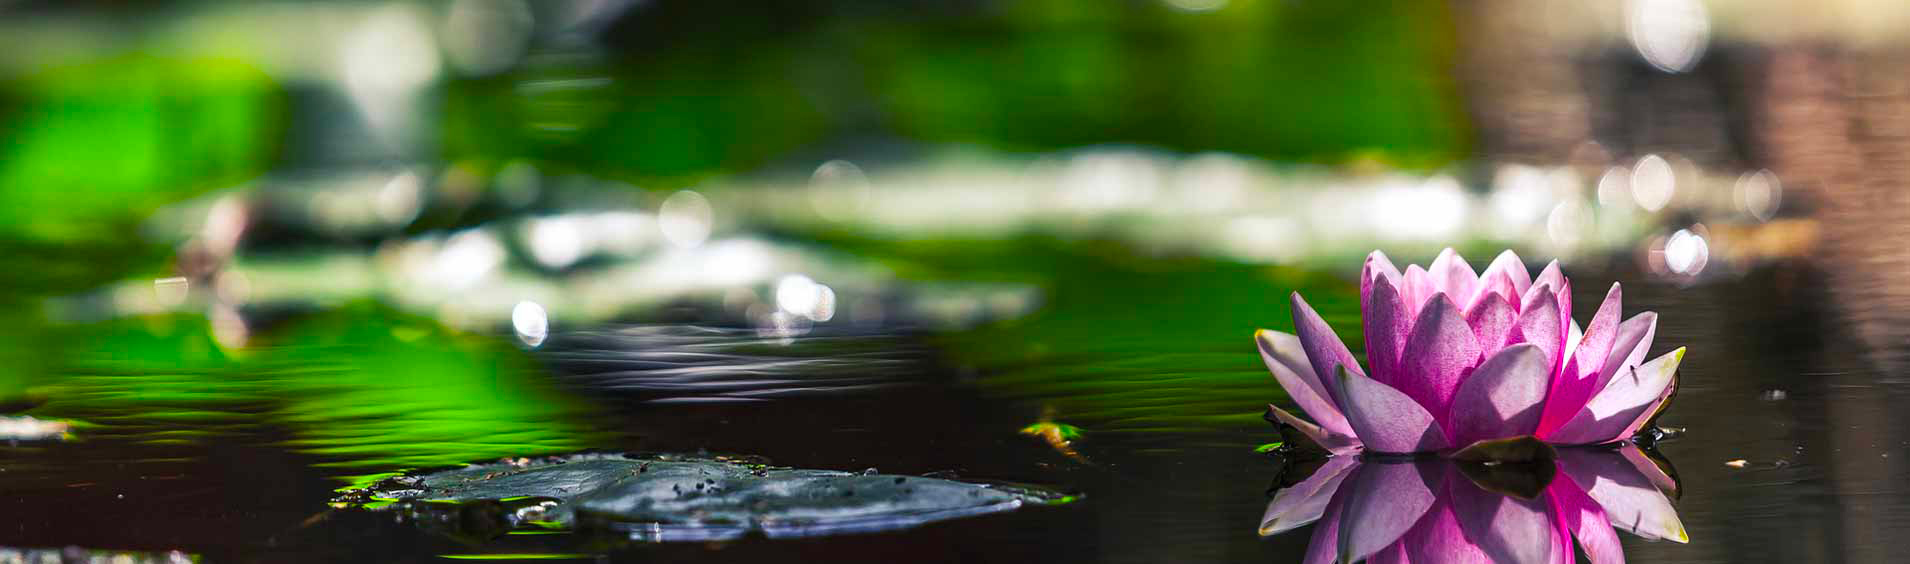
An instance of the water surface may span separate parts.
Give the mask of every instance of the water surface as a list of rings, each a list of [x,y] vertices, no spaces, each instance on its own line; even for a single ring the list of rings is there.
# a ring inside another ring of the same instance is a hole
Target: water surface
[[[1254,448],[1280,438],[1259,416],[1266,402],[1285,402],[1248,342],[1255,328],[1288,329],[1285,294],[1300,288],[1335,327],[1356,340],[1357,312],[1350,283],[1335,272],[1181,259],[1135,259],[1035,243],[969,277],[1039,281],[1041,306],[1028,316],[952,332],[905,326],[834,326],[786,339],[689,319],[562,329],[528,353],[502,336],[464,335],[368,303],[295,318],[264,330],[258,346],[230,353],[213,344],[202,319],[162,317],[52,327],[14,340],[44,346],[50,367],[45,403],[29,413],[79,421],[75,442],[18,443],[0,449],[0,546],[180,551],[219,561],[414,561],[452,555],[564,555],[688,561],[791,560],[892,561],[1293,561],[1305,552],[1308,533],[1258,537],[1259,518],[1278,483],[1280,464]],[[1626,315],[1648,309],[1662,314],[1652,355],[1686,345],[1679,395],[1659,423],[1685,431],[1658,448],[1684,487],[1676,505],[1692,542],[1678,545],[1621,535],[1628,558],[1651,561],[1886,561],[1889,540],[1910,528],[1903,380],[1879,369],[1875,354],[1852,341],[1812,269],[1779,265],[1686,287],[1658,281],[1624,268],[1572,270],[1579,304],[1596,303],[1608,278],[1625,282]],[[943,476],[1032,484],[1083,494],[1080,502],[939,523],[897,532],[791,540],[648,544],[583,533],[521,534],[404,522],[387,513],[332,509],[333,491],[399,472],[519,456],[593,450],[745,454],[793,467]],[[982,259],[947,250],[877,249],[870,251],[964,269]],[[1021,431],[1039,422],[1074,426],[1082,435],[1064,446]]]

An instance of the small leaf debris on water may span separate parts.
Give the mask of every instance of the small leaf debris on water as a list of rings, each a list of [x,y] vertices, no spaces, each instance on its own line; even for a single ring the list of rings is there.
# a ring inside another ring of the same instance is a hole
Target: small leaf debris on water
[[[1084,434],[1080,428],[1066,424],[1044,420],[1020,429],[1020,433],[1026,435],[1040,438],[1049,444],[1053,449],[1067,457],[1083,464],[1090,464],[1089,460],[1071,447],[1073,442],[1080,439]]]
[[[1285,445],[1284,441],[1277,441],[1261,445],[1255,448],[1254,452],[1262,454],[1271,452],[1281,448]]]
[[[1725,462],[1726,466],[1734,468],[1744,468],[1748,466],[1748,462],[1744,459],[1736,459]]]
[[[1071,425],[1044,421],[1032,424],[1020,430],[1020,434],[1041,437],[1052,443],[1060,443],[1065,444],[1081,438],[1083,434],[1079,428]]]

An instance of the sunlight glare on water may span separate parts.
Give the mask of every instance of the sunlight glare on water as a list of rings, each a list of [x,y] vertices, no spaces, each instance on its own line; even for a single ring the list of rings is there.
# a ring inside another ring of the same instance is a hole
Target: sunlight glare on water
[[[183,304],[188,297],[189,281],[186,277],[171,277],[154,280],[155,299],[158,305],[164,308],[176,307]]]
[[[1611,210],[1615,211],[1629,208],[1634,203],[1631,194],[1631,182],[1632,170],[1622,166],[1615,166],[1607,169],[1599,179],[1595,190],[1597,203],[1604,210]]]
[[[806,314],[814,309],[819,301],[819,285],[807,276],[795,274],[783,277],[777,284],[776,295],[778,307],[787,312],[801,314]]]
[[[810,204],[817,216],[836,221],[845,221],[853,219],[869,205],[871,187],[870,182],[860,167],[849,161],[837,159],[825,162],[817,167],[810,178]]]
[[[441,71],[441,64],[429,25],[424,22],[420,10],[394,5],[377,10],[364,18],[351,35],[351,39],[340,43],[337,64],[352,100],[369,123],[382,133],[388,142],[401,143],[409,134],[407,123],[414,117],[404,114],[417,91],[436,79]]]
[[[528,221],[525,228],[529,251],[533,259],[545,267],[556,269],[565,268],[576,262],[585,255],[584,238],[584,229],[578,218],[569,216],[534,218]]]
[[[1710,24],[1708,12],[1700,0],[1632,0],[1627,3],[1627,31],[1632,45],[1647,62],[1661,71],[1676,73],[1690,70],[1704,54],[1710,38]]]
[[[1526,165],[1514,164],[1500,167],[1494,177],[1489,205],[1502,236],[1518,237],[1546,216],[1548,208],[1554,199],[1544,172],[1538,168]]]
[[[1172,182],[1179,203],[1194,211],[1210,213],[1223,212],[1238,208],[1259,186],[1255,185],[1255,173],[1251,160],[1235,155],[1223,153],[1205,153],[1183,160],[1172,172]]]
[[[1630,184],[1634,201],[1643,209],[1654,212],[1661,210],[1672,200],[1676,190],[1676,176],[1669,162],[1664,158],[1655,154],[1650,154],[1639,159],[1633,169]]]
[[[709,236],[712,230],[713,210],[707,198],[695,191],[686,190],[675,193],[666,198],[659,209],[658,215],[659,227],[666,240],[678,247],[685,248],[701,245]]]
[[[408,224],[416,218],[422,209],[423,190],[421,177],[416,171],[407,170],[393,176],[378,192],[375,198],[375,208],[378,216],[386,225],[397,226]]]
[[[1224,9],[1228,6],[1230,0],[1163,0],[1163,2],[1169,6],[1179,10],[1196,13],[1207,12],[1212,12]]]
[[[523,56],[535,27],[534,14],[524,0],[457,0],[451,4],[442,23],[443,35],[442,46],[449,61],[458,71],[467,75],[480,76],[494,74],[515,65]]]
[[[1665,242],[1664,253],[1666,266],[1673,273],[1690,276],[1694,276],[1702,271],[1709,259],[1709,245],[1703,237],[1687,229],[1680,229],[1672,234]]]
[[[1577,199],[1569,199],[1557,204],[1548,215],[1546,225],[1548,240],[1560,254],[1567,254],[1578,245],[1589,230],[1591,225],[1590,214],[1585,205]]]
[[[471,287],[492,274],[506,259],[506,251],[495,235],[484,229],[473,228],[455,234],[446,239],[431,261],[432,268],[422,275],[431,283],[450,290],[461,290]]]
[[[543,344],[549,333],[549,322],[546,310],[539,304],[529,301],[521,301],[513,308],[511,316],[512,324],[518,338],[528,347],[535,348]]]
[[[1734,194],[1736,200],[1746,213],[1759,221],[1768,221],[1775,215],[1782,198],[1782,186],[1776,175],[1767,169],[1741,175],[1736,184]]]
[[[1459,183],[1450,176],[1440,175],[1419,183],[1397,182],[1379,189],[1373,195],[1374,208],[1370,219],[1373,229],[1386,238],[1414,240],[1444,237],[1460,229],[1467,221],[1469,202]]]
[[[835,292],[831,287],[818,283],[806,276],[799,274],[784,276],[778,282],[775,293],[778,307],[784,312],[804,317],[817,322],[827,321],[834,316],[835,304]]]

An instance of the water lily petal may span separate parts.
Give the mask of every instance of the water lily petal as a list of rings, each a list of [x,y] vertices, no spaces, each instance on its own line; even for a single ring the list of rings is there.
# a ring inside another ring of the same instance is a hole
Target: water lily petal
[[[1428,273],[1437,291],[1445,294],[1456,303],[1463,304],[1470,303],[1476,291],[1479,278],[1475,270],[1453,248],[1445,248],[1428,267]]]
[[[1666,539],[1682,543],[1688,542],[1688,536],[1674,508],[1665,494],[1623,457],[1607,450],[1595,449],[1560,449],[1558,467],[1564,477],[1568,477],[1602,508],[1614,527],[1649,540]]]
[[[1442,495],[1435,502],[1434,506],[1408,531],[1397,545],[1403,549],[1403,554],[1398,555],[1399,562],[1474,563],[1486,564],[1493,561],[1491,556],[1468,537],[1455,511],[1451,495]],[[1377,562],[1388,553],[1383,552],[1368,562]]]
[[[1412,561],[1407,549],[1408,538],[1403,535],[1400,540],[1369,556],[1366,560],[1366,564],[1410,564]]]
[[[1571,296],[1569,279],[1564,276],[1557,260],[1552,260],[1542,271],[1522,297],[1523,300],[1529,300],[1538,287],[1548,286],[1553,290],[1554,298],[1558,302],[1559,310],[1565,313],[1565,319],[1569,320],[1572,310]]]
[[[1656,416],[1663,411],[1676,391],[1679,384],[1679,375],[1674,371],[1668,384],[1663,392],[1621,433],[1619,437],[1629,437],[1634,436],[1653,420]],[[1676,351],[1681,353],[1685,349],[1681,348]]]
[[[1566,357],[1564,369],[1557,373],[1539,430],[1539,435],[1544,439],[1577,414],[1581,408],[1599,389],[1598,374],[1616,339],[1619,311],[1622,298],[1620,285],[1614,282],[1601,306],[1586,329],[1583,337]]]
[[[1569,332],[1562,350],[1561,358],[1570,358],[1575,352],[1580,342],[1582,341],[1584,333],[1579,324],[1574,320],[1569,320]]]
[[[1617,336],[1599,371],[1593,390],[1602,390],[1613,377],[1623,371],[1637,366],[1642,363],[1655,336],[1655,328],[1658,317],[1655,312],[1642,312],[1620,324],[1617,329]]]
[[[1503,302],[1516,312],[1520,305],[1521,293],[1516,290],[1510,278],[1504,272],[1497,272],[1480,278],[1475,295],[1464,307],[1469,311],[1490,300]]]
[[[1450,481],[1448,490],[1453,514],[1463,534],[1462,539],[1471,541],[1494,562],[1549,563],[1567,561],[1571,556],[1571,544],[1554,522],[1546,502],[1540,499],[1523,499],[1484,491],[1471,483],[1461,479]]]
[[[1400,379],[1398,365],[1401,350],[1410,332],[1412,320],[1406,302],[1392,283],[1382,277],[1371,283],[1371,291],[1365,294],[1363,304],[1363,323],[1370,376],[1390,384]]]
[[[1264,513],[1258,532],[1262,537],[1283,533],[1317,521],[1323,516],[1336,491],[1358,463],[1358,458],[1351,456],[1337,456],[1329,459],[1306,480],[1277,492]]]
[[[1678,499],[1681,494],[1679,483],[1661,465],[1636,445],[1625,444],[1616,449],[1618,453],[1631,467],[1634,472],[1644,477],[1657,489],[1671,499]]]
[[[1362,267],[1361,281],[1363,298],[1370,293],[1370,287],[1373,282],[1383,279],[1397,289],[1403,284],[1403,275],[1383,252],[1375,249],[1367,258]]]
[[[1276,380],[1294,401],[1324,430],[1341,435],[1352,435],[1352,432],[1326,384],[1317,375],[1305,352],[1299,337],[1278,331],[1262,330],[1255,333],[1255,341],[1265,364]]]
[[[1339,533],[1347,504],[1354,493],[1351,488],[1339,487],[1330,493],[1330,500],[1313,531],[1306,554],[1303,559],[1304,564],[1334,564],[1338,559]],[[1347,472],[1347,477],[1341,478],[1342,483],[1357,483],[1357,478],[1362,472],[1362,465],[1356,464]]]
[[[1568,477],[1555,478],[1548,487],[1546,494],[1553,511],[1563,526],[1578,540],[1578,544],[1593,564],[1621,564],[1625,561],[1621,544],[1609,519],[1599,505]]]
[[[1408,266],[1403,275],[1404,283],[1402,294],[1412,316],[1417,316],[1419,311],[1423,308],[1427,300],[1438,291],[1427,271],[1418,265],[1414,264]]]
[[[1640,419],[1648,417],[1660,398],[1666,397],[1683,354],[1682,348],[1621,374],[1582,407],[1573,417],[1546,436],[1547,440],[1561,444],[1594,444],[1612,441],[1630,437],[1624,432]]]
[[[1518,314],[1514,307],[1488,293],[1480,293],[1481,298],[1465,314],[1467,323],[1471,327],[1484,354],[1490,354],[1501,349],[1512,336],[1513,329],[1517,326]]]
[[[1352,372],[1364,374],[1352,354],[1333,330],[1311,306],[1307,304],[1297,291],[1291,294],[1291,305],[1295,328],[1305,354],[1315,373],[1323,378],[1334,374],[1336,367],[1343,366]],[[1325,386],[1326,395],[1337,407],[1345,405],[1332,386]]]
[[[1545,353],[1534,344],[1520,344],[1503,350],[1487,359],[1459,387],[1447,416],[1449,434],[1456,445],[1467,445],[1480,440],[1521,436],[1533,433],[1538,425],[1550,379]]]
[[[1576,365],[1576,374],[1583,377],[1595,374],[1601,367],[1616,342],[1622,299],[1621,285],[1614,281],[1603,302],[1585,329],[1583,337],[1574,351],[1571,359]]]
[[[1508,340],[1508,344],[1529,343],[1536,345],[1546,354],[1548,361],[1548,372],[1555,372],[1563,353],[1565,337],[1561,320],[1564,313],[1559,310],[1558,302],[1549,285],[1540,285],[1524,299],[1518,320],[1518,328]]]
[[[1362,375],[1341,370],[1336,377],[1341,397],[1345,398],[1342,405],[1349,423],[1367,450],[1385,453],[1403,453],[1426,452],[1445,448],[1450,444],[1433,416],[1412,398],[1401,391]]]
[[[1427,483],[1436,483],[1442,473],[1439,460],[1418,462],[1369,462],[1363,465],[1356,481],[1351,482],[1351,491],[1338,528],[1338,561],[1343,562],[1356,562],[1392,545],[1414,526],[1433,505],[1436,496]]]
[[[1531,275],[1518,255],[1513,251],[1509,249],[1498,255],[1480,275],[1480,280],[1487,280],[1501,274],[1505,275],[1512,285],[1514,291],[1509,297],[1515,300],[1521,299],[1533,283]]]
[[[1683,356],[1684,349],[1680,348],[1620,375],[1582,407],[1572,418],[1545,437],[1548,441],[1560,444],[1596,444],[1627,438],[1623,433],[1629,428],[1663,397]]]
[[[1300,418],[1274,405],[1269,404],[1269,413],[1274,419],[1294,428],[1324,450],[1336,454],[1350,453],[1362,446],[1361,441],[1349,432],[1338,432],[1329,430]]]
[[[1395,370],[1400,346],[1410,328],[1411,317],[1407,312],[1411,307],[1402,294],[1404,281],[1403,276],[1383,252],[1375,250],[1368,257],[1362,267],[1361,288],[1362,324],[1367,350],[1369,374],[1386,381]]]
[[[1395,384],[1398,389],[1418,402],[1430,413],[1445,414],[1462,379],[1479,361],[1482,349],[1463,313],[1443,294],[1435,294],[1418,316],[1401,354],[1400,368],[1402,376]]]

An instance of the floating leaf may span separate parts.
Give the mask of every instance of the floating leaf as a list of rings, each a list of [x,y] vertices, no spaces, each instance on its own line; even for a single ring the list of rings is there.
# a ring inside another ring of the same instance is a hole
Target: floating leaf
[[[449,532],[456,535],[489,537],[520,529],[572,527],[614,531],[645,542],[725,540],[757,531],[770,537],[798,537],[893,530],[948,519],[1014,510],[1028,503],[1048,505],[1072,502],[1075,497],[1028,488],[971,483],[926,477],[773,467],[727,459],[659,455],[651,456],[584,455],[477,465],[415,477],[388,479],[363,492],[348,493],[344,503],[366,506],[379,499],[408,499],[394,506],[419,516],[457,517],[453,519],[417,519],[421,522],[458,523],[465,529]]]

